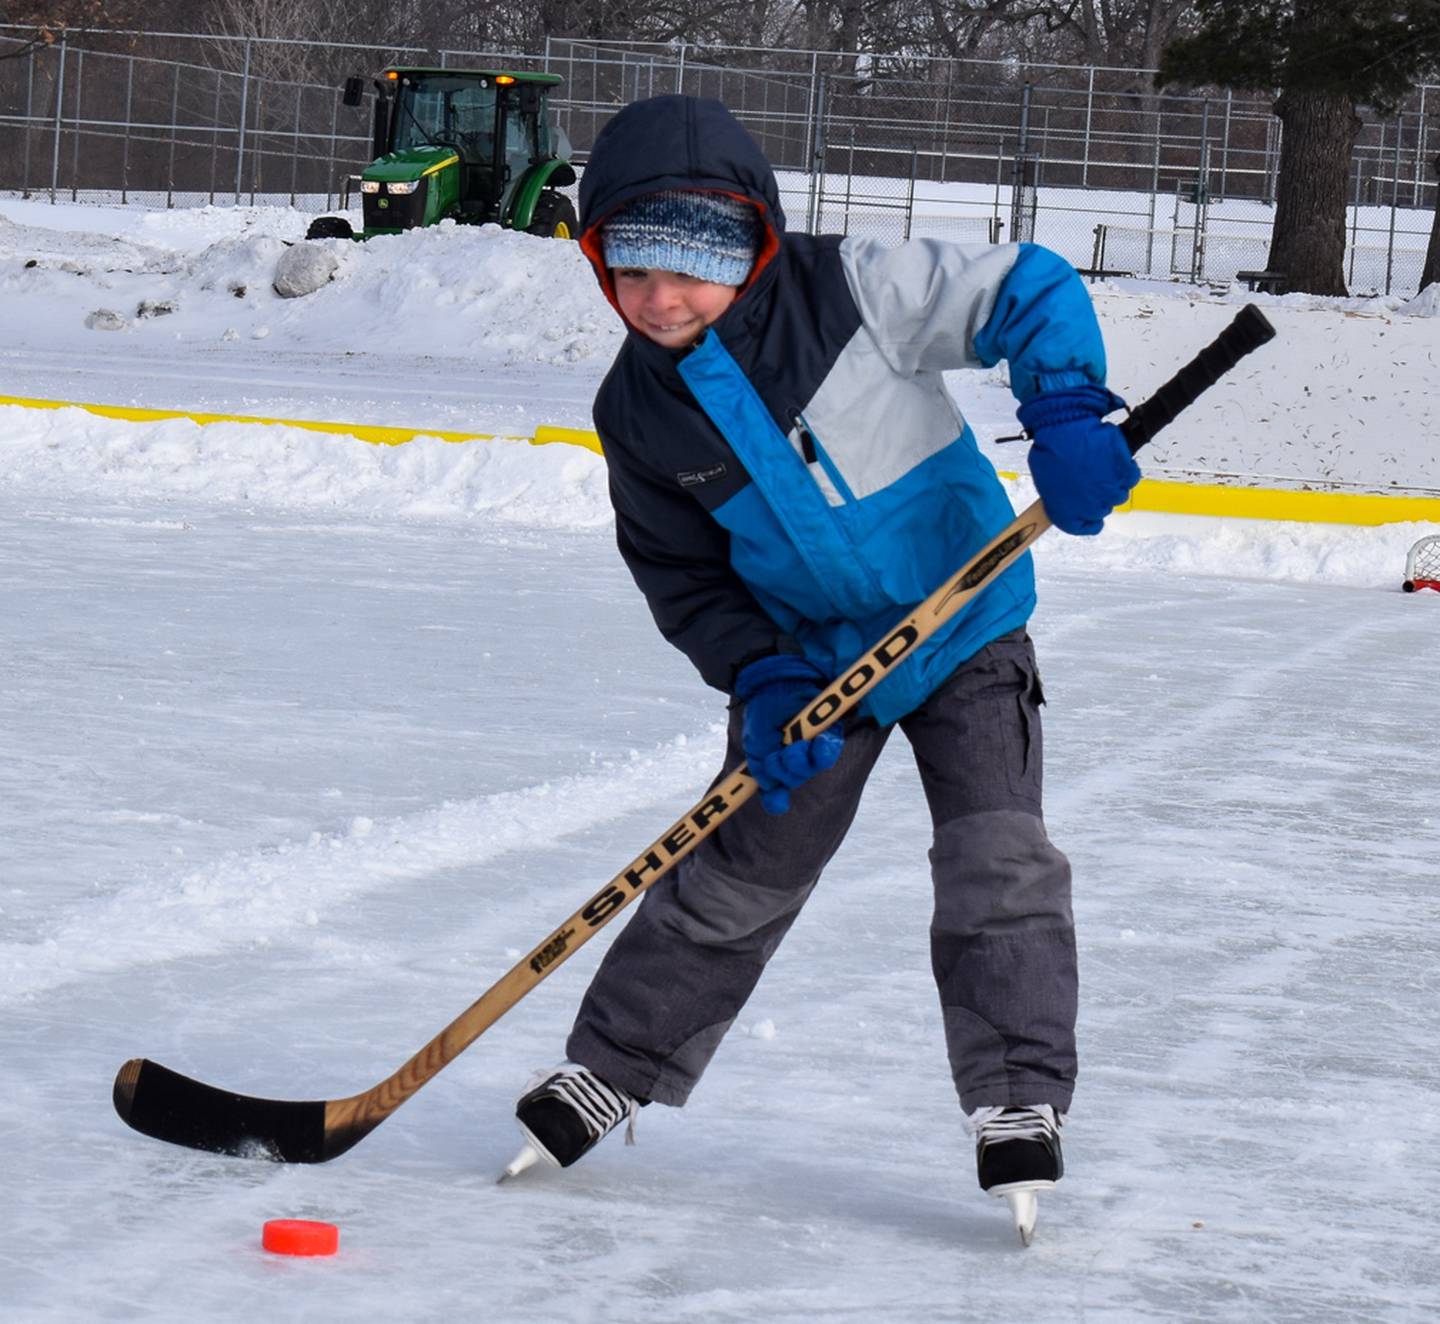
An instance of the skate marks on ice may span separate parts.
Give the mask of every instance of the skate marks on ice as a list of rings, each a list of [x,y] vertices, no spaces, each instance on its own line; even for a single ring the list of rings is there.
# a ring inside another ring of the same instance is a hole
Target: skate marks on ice
[[[63,984],[180,957],[193,959],[314,929],[328,913],[368,895],[461,867],[477,875],[540,838],[563,839],[667,799],[671,786],[702,783],[719,753],[718,741],[679,739],[675,744],[598,771],[378,821],[357,815],[344,829],[225,856],[181,875],[131,883],[103,902],[77,906],[34,942],[0,944],[0,1002],[21,1000]],[[106,941],[114,932],[128,935],[124,945]]]
[[[1194,1318],[1413,1318],[1418,1289],[1440,1299],[1440,1279],[1425,1250],[1426,1194],[1440,1176],[1433,1149],[1437,1012],[1436,822],[1423,790],[1436,750],[1413,726],[1424,680],[1393,663],[1422,645],[1416,616],[1395,609],[1400,597],[1260,585],[1187,583],[1182,611],[1131,622],[1124,649],[1103,647],[1108,590],[1092,581],[1075,589],[1103,600],[1095,632],[1074,612],[1046,672],[1053,698],[1071,657],[1104,670],[1076,682],[1077,709],[1062,701],[1051,708],[1051,827],[1076,864],[1085,1074],[1069,1134],[1070,1179],[1087,1186],[1106,1212],[1096,1267],[1097,1304],[1114,1293],[1117,1270],[1133,1272],[1136,1312],[1191,1297]]]

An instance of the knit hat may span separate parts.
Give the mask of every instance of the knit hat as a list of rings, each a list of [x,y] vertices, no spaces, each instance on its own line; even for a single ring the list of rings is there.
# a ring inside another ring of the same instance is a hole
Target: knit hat
[[[636,199],[603,222],[601,233],[604,262],[608,268],[652,268],[677,272],[722,285],[741,286],[750,275],[759,248],[760,226],[757,209],[749,203],[722,193],[664,189]]]

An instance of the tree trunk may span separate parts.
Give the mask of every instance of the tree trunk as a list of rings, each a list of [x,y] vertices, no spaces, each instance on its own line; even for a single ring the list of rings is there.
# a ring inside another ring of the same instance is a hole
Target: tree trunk
[[[1420,281],[1420,290],[1426,290],[1430,285],[1440,283],[1440,183],[1437,183],[1436,205],[1424,264]],[[1440,180],[1440,155],[1434,159],[1433,164],[1437,174],[1437,180]]]
[[[1287,290],[1330,296],[1346,295],[1344,276],[1346,187],[1353,148],[1361,126],[1353,99],[1343,93],[1312,89],[1285,90],[1275,107],[1283,129],[1277,185],[1277,200],[1268,267],[1285,274]]]

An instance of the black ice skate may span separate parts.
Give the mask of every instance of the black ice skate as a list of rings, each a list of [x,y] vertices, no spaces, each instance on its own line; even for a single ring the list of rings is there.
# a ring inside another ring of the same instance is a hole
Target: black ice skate
[[[541,1160],[558,1167],[570,1167],[628,1117],[626,1144],[633,1144],[634,1119],[641,1102],[626,1091],[607,1082],[588,1069],[570,1061],[536,1079],[517,1103],[516,1117],[527,1142],[497,1180],[502,1181],[514,1177]]]
[[[1065,1118],[1049,1105],[1026,1106],[980,1108],[967,1116],[967,1127],[977,1138],[977,1172],[981,1188],[994,1196],[1007,1198],[1023,1245],[1031,1245],[1038,1212],[1037,1191],[1053,1188],[1064,1171],[1059,1131]]]

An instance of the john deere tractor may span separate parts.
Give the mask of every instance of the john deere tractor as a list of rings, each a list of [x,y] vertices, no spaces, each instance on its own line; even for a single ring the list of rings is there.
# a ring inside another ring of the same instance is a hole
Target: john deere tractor
[[[435,224],[447,218],[470,224],[492,223],[545,236],[570,239],[578,231],[575,209],[560,189],[575,182],[576,174],[567,159],[570,144],[549,113],[548,96],[562,80],[558,75],[512,71],[388,67],[377,80],[372,139],[375,158],[359,177],[364,229],[357,235],[345,217],[321,216],[310,224],[306,238],[367,238]],[[343,103],[358,107],[364,98],[364,79],[347,79]]]

